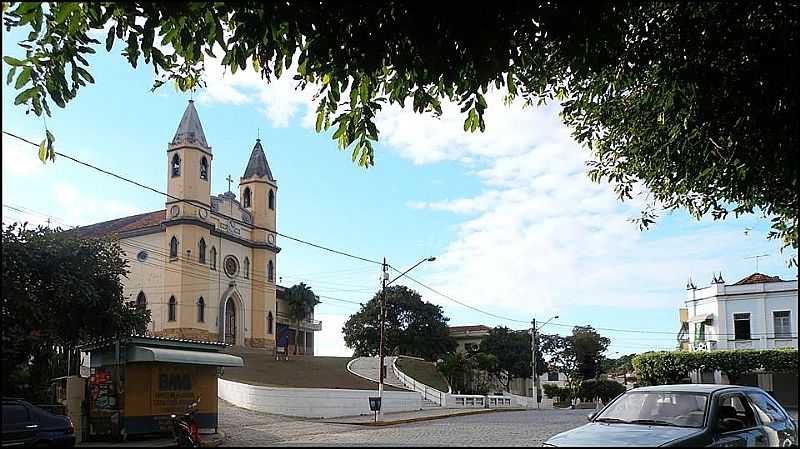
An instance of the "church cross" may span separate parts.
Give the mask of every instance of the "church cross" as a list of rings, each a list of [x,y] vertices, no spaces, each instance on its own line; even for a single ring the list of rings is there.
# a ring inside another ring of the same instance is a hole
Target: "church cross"
[[[231,175],[227,175],[229,176],[225,179],[228,181],[228,192],[232,191],[231,190],[231,184],[233,181]]]

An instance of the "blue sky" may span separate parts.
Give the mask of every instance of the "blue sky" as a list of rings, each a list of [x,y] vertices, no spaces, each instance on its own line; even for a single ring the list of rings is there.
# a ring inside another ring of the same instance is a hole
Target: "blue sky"
[[[794,280],[797,271],[789,268],[777,242],[767,240],[768,221],[753,215],[717,223],[708,217],[698,222],[680,211],[663,217],[653,229],[643,232],[626,220],[636,215],[641,199],[619,204],[608,185],[590,183],[585,174],[586,151],[577,147],[557,119],[558,108],[504,107],[497,93],[490,93],[486,133],[464,134],[458,109],[448,104],[441,120],[389,106],[377,119],[383,136],[376,147],[376,166],[366,170],[351,163],[349,151],[340,152],[328,134],[315,134],[309,112],[312,92],[295,92],[289,75],[267,86],[253,71],[224,76],[213,60],[208,62],[209,86],[193,96],[208,140],[213,149],[212,194],[227,191],[226,176],[241,177],[258,131],[278,186],[278,227],[281,232],[375,260],[384,257],[400,270],[431,254],[438,260],[415,269],[414,277],[460,301],[517,321],[544,320],[558,313],[559,319],[541,331],[565,333],[573,323],[600,327],[664,332],[647,334],[600,331],[612,339],[611,352],[629,353],[673,347],[688,276],[704,287],[718,271],[731,283],[756,271],[750,255],[769,254],[759,262],[759,272]],[[66,110],[56,108],[46,123],[56,136],[56,149],[165,191],[165,151],[190,97],[166,86],[151,94],[152,72],[147,66],[133,71],[120,55],[118,45],[110,55],[101,49],[91,60],[95,84],[83,89]],[[3,222],[19,219],[42,222],[47,214],[61,224],[80,225],[163,208],[164,198],[60,158],[43,166],[37,159],[35,149],[3,136],[2,158]],[[277,268],[283,285],[304,281],[323,297],[317,313],[325,328],[317,340],[317,352],[323,355],[349,355],[340,337],[341,325],[358,306],[325,298],[366,301],[378,285],[379,267],[282,239]],[[13,106],[14,88],[3,85],[3,129],[37,141],[43,136],[44,120]],[[410,283],[427,300],[442,305],[452,324],[487,324],[524,328],[525,324],[482,315]],[[13,35],[3,31],[3,54],[18,54]],[[20,213],[5,206],[24,208],[34,212]]]

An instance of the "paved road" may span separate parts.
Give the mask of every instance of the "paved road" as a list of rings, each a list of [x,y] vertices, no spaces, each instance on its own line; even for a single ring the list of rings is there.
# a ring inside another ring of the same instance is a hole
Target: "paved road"
[[[515,412],[500,412],[419,422],[385,427],[367,427],[351,425],[322,423],[317,420],[304,420],[260,413],[242,409],[220,401],[220,428],[227,436],[225,446],[297,445],[362,446],[390,445],[435,446],[465,446],[469,445],[492,446],[538,446],[552,435],[581,425],[586,422],[587,410],[547,410]]]

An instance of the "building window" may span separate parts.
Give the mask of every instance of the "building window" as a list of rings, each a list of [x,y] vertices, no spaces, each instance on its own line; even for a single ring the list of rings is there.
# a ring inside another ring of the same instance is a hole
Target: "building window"
[[[146,305],[147,303],[145,294],[141,290],[137,296],[136,303],[137,310],[138,309],[146,309]]]
[[[148,255],[147,251],[143,250],[137,254],[137,260],[141,261],[139,262],[144,262],[147,260],[148,256]]]
[[[207,160],[205,156],[204,155],[201,159],[200,164],[200,178],[207,181],[208,179],[208,164]]]
[[[249,258],[245,257],[243,264],[243,275],[245,279],[249,279],[249,273],[250,265]]]
[[[176,300],[174,296],[171,296],[169,300],[168,307],[168,321],[176,321],[177,305]]]
[[[206,262],[206,244],[203,238],[202,237],[198,244],[198,249],[199,255],[198,253],[199,261],[200,263],[205,264]]]
[[[174,235],[171,239],[170,244],[170,258],[177,258],[178,256],[178,241],[177,239]]]
[[[750,323],[750,313],[734,313],[734,320],[735,340],[748,340],[751,338]]]
[[[223,267],[226,274],[231,278],[235,277],[238,273],[239,269],[239,265],[238,261],[234,256],[230,255],[225,257]]]
[[[275,208],[275,196],[274,191],[270,188],[268,195],[268,205],[269,209],[274,210]]]
[[[705,340],[705,323],[701,322],[696,322],[695,324],[694,322],[695,330],[694,341],[697,342],[704,342]]]
[[[197,308],[198,318],[197,317],[198,322],[204,322],[204,309],[205,305],[204,300],[202,297],[200,297],[197,304]]]
[[[243,207],[248,208],[252,207],[251,206],[251,191],[249,187],[244,188],[243,199]]]
[[[777,338],[787,338],[792,336],[791,324],[790,317],[790,311],[773,311],[774,329],[774,336]]]
[[[172,163],[171,167],[172,177],[176,177],[180,176],[180,169],[181,161],[180,157],[177,153],[175,153],[172,159]]]
[[[267,334],[273,334],[273,316],[271,310],[267,315]]]
[[[268,263],[267,271],[268,279],[269,282],[274,282],[274,275],[275,277],[274,269],[274,265],[271,259]]]
[[[559,377],[558,372],[548,372],[547,375],[547,380],[550,381],[558,381],[559,379]]]
[[[217,253],[215,247],[212,246],[212,247],[210,251],[210,266],[212,270],[216,270]]]

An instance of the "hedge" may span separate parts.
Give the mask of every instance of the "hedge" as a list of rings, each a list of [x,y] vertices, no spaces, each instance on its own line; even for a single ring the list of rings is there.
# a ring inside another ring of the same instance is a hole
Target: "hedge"
[[[605,404],[612,399],[626,391],[626,387],[622,384],[613,380],[605,379],[591,379],[581,382],[577,395],[583,402],[589,402],[599,397]]]
[[[757,371],[773,373],[798,371],[798,349],[770,349],[768,350],[730,350],[683,352],[652,352],[641,354],[634,358],[632,362],[637,379],[641,385],[655,385],[679,383],[688,376],[690,371],[697,370],[719,370],[729,378],[730,383],[735,383],[742,375]]]

